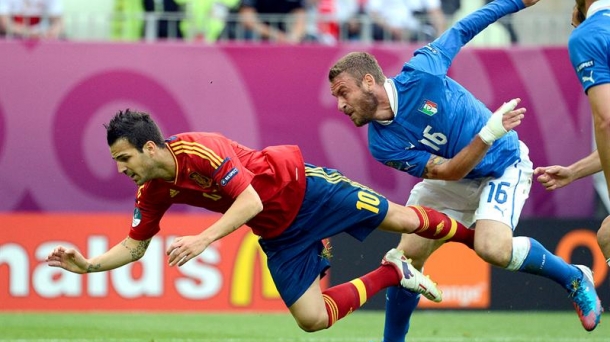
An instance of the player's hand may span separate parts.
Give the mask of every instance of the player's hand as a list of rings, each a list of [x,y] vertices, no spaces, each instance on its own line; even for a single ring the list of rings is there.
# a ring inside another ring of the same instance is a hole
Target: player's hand
[[[80,252],[72,248],[66,248],[62,246],[58,246],[47,256],[46,261],[49,266],[54,267],[60,267],[71,272],[80,274],[87,273],[87,269],[89,264],[87,260],[83,256]]]
[[[540,1],[538,0],[523,0],[523,2],[525,6],[525,7],[529,7],[534,5],[538,2]]]
[[[540,183],[547,189],[545,190],[551,191],[565,186],[569,184],[573,181],[575,176],[573,171],[569,168],[557,165],[552,166],[544,167],[537,167],[534,171],[534,175],[538,175],[537,180]]]
[[[518,126],[523,118],[526,111],[525,108],[514,109],[522,99],[517,98],[505,103],[492,114],[487,123],[479,133],[480,138],[487,144],[490,145],[495,141],[502,137],[511,130]]]
[[[181,266],[203,252],[209,245],[199,236],[185,236],[183,237],[177,237],[167,249],[166,253],[169,257],[169,265],[174,266],[176,265]]]

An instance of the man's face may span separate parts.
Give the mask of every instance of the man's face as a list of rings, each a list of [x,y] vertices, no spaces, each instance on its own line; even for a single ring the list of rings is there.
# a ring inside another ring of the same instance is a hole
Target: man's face
[[[144,147],[143,152],[140,152],[124,138],[117,140],[114,144],[110,146],[110,150],[112,157],[117,164],[118,171],[128,176],[139,186],[153,178],[154,163],[151,157],[149,144],[155,145],[151,142],[148,142]]]
[[[334,78],[330,85],[332,95],[337,98],[338,110],[349,116],[353,123],[358,127],[362,126],[373,120],[378,107],[378,101],[372,91],[363,82],[359,82],[345,71]]]

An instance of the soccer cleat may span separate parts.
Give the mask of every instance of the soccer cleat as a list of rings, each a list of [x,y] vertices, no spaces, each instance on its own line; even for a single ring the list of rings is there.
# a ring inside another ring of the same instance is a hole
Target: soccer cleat
[[[582,272],[582,277],[578,279],[574,279],[572,282],[569,296],[572,301],[581,322],[585,330],[590,331],[594,330],[599,323],[603,309],[599,298],[596,292],[592,274],[592,272],[588,267],[581,265],[573,265],[576,267]]]
[[[393,265],[401,277],[400,285],[406,289],[421,294],[431,301],[438,302],[442,302],[442,292],[431,279],[420,272],[411,264],[410,260],[405,257],[402,251],[396,249],[392,249],[386,253],[381,263],[383,265]]]

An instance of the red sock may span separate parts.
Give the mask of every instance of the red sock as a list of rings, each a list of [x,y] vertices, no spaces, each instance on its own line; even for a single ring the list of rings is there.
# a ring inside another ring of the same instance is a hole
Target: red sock
[[[474,248],[474,230],[469,229],[460,223],[451,218],[446,215],[428,207],[418,206],[407,206],[416,212],[420,220],[420,225],[415,233],[420,236],[431,239],[440,240],[459,242],[464,244],[468,247],[472,249]]]
[[[334,286],[326,290],[322,293],[329,318],[327,328],[331,326],[340,319],[346,316],[363,305],[368,299],[383,289],[392,286],[399,284],[400,278],[392,265],[382,265],[375,270],[361,277],[354,279],[349,282]]]

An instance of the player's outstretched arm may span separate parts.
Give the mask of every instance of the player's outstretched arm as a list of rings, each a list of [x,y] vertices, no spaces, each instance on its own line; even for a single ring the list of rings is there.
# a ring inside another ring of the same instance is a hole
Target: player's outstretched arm
[[[60,267],[71,272],[80,274],[94,272],[101,272],[117,268],[141,258],[144,254],[150,242],[150,239],[142,241],[136,240],[128,237],[102,255],[87,260],[80,252],[73,248],[68,248],[61,246],[56,247],[48,256],[46,259],[47,264],[52,267]]]
[[[568,167],[557,165],[541,167],[537,167],[534,171],[534,175],[538,175],[537,181],[543,185],[546,189],[550,191],[566,186],[574,181],[596,173],[602,170],[600,159],[597,151],[594,151],[593,153],[569,166]]]
[[[169,257],[168,261],[170,266],[181,266],[201,253],[212,243],[231,233],[248,222],[251,219],[263,210],[263,204],[256,190],[250,184],[249,186],[238,195],[233,203],[221,218],[198,235],[177,237],[167,249],[166,253]]]
[[[539,0],[495,0],[476,10],[458,21],[448,29],[440,36],[429,45],[436,49],[441,50],[445,58],[446,67],[448,68],[450,63],[455,57],[461,49],[464,46],[487,27],[501,18],[509,14],[517,12],[525,8],[535,5]]]

